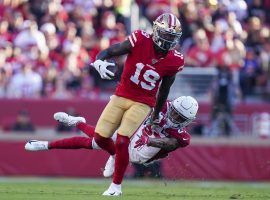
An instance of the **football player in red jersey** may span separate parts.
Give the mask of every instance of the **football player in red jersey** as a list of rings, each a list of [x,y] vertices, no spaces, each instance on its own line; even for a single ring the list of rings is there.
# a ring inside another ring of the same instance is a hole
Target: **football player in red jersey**
[[[181,96],[170,102],[166,102],[158,116],[158,122],[153,126],[146,123],[140,126],[140,127],[131,138],[128,149],[129,153],[130,162],[134,163],[147,164],[158,159],[164,158],[171,152],[179,148],[186,147],[190,142],[190,135],[184,128],[195,119],[198,109],[198,103],[193,97],[187,96]],[[37,151],[53,149],[77,149],[81,148],[90,149],[100,149],[93,138],[95,128],[85,123],[85,119],[82,117],[74,117],[62,112],[58,112],[53,116],[56,120],[71,126],[76,126],[89,137],[78,137],[67,138],[49,142],[47,141],[42,141],[32,140],[26,143],[25,149],[31,151]],[[106,177],[113,176],[115,160],[111,155],[106,164],[103,174]],[[115,143],[117,132],[112,137]],[[149,115],[148,119],[150,119]]]
[[[171,86],[175,78],[175,74],[183,69],[184,63],[184,59],[182,55],[174,49],[178,42],[182,33],[180,21],[172,14],[166,13],[159,16],[154,22],[152,36],[141,30],[133,32],[124,42],[113,45],[98,54],[96,60],[92,65],[99,73],[102,79],[110,79],[114,74],[106,68],[115,64],[105,61],[113,57],[127,54],[127,58],[123,70],[120,82],[117,87],[115,93],[103,111],[96,125],[94,139],[97,144],[111,155],[115,157],[115,171],[112,184],[103,194],[109,196],[112,194],[115,196],[122,194],[121,189],[122,180],[129,161],[128,149],[130,138],[140,126],[150,113],[152,107],[155,107],[150,121],[153,124],[157,118],[160,111],[167,98]],[[118,129],[117,138],[115,144],[111,138],[113,134]]]

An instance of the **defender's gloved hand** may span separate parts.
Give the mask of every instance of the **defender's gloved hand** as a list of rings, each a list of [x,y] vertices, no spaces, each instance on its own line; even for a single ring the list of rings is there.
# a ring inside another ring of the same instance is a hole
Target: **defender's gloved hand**
[[[100,60],[96,60],[93,64],[92,62],[91,64],[99,73],[102,79],[106,79],[111,80],[113,76],[114,78],[114,73],[107,69],[108,66],[115,66],[115,63],[107,62],[105,59],[104,61]]]
[[[148,136],[143,134],[135,143],[134,149],[135,148],[136,148],[140,147],[144,145],[148,145],[149,143],[149,137]]]

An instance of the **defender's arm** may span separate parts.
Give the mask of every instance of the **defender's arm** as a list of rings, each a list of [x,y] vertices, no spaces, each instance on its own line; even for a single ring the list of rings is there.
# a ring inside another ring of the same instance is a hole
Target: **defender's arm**
[[[160,148],[167,151],[168,152],[174,151],[176,149],[180,147],[185,147],[189,145],[190,143],[190,135],[185,130],[180,134],[179,135],[178,130],[173,130],[169,132],[169,134],[170,136],[162,138],[150,138],[147,133],[145,134],[143,133],[140,137],[135,143],[134,149],[140,147],[144,145]]]
[[[178,148],[180,147],[180,145],[177,139],[175,138],[149,138],[149,140],[147,146],[150,146],[160,148],[165,150],[169,152],[173,151]]]

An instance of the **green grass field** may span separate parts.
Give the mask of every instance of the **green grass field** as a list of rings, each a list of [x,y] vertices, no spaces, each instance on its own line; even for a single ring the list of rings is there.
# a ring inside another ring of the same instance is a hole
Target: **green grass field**
[[[248,183],[216,182],[193,182],[167,181],[163,180],[151,181],[141,180],[131,181],[129,180],[124,182],[123,189],[124,195],[118,198],[125,200],[161,200],[165,199],[174,200],[219,200],[234,199],[257,200],[270,200],[270,183]],[[0,178],[0,200],[80,200],[99,200],[118,197],[104,197],[100,194],[109,186],[109,181],[101,179],[100,180],[86,179],[54,179],[32,178]]]

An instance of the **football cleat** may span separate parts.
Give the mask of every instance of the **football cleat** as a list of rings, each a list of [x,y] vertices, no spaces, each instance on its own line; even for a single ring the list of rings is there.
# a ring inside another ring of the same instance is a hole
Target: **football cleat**
[[[119,185],[112,183],[111,183],[110,187],[101,195],[106,196],[121,196],[122,194],[121,188],[121,184]]]
[[[35,140],[32,140],[28,141],[25,145],[25,150],[30,151],[37,151],[48,150],[48,141],[41,141]]]
[[[114,172],[115,162],[115,156],[110,156],[106,163],[103,173],[103,176],[107,178],[111,177],[112,176]]]
[[[69,126],[74,126],[78,123],[81,122],[86,123],[86,121],[84,117],[76,117],[66,114],[68,113],[62,112],[58,112],[54,114],[54,119],[59,122],[63,123]]]

